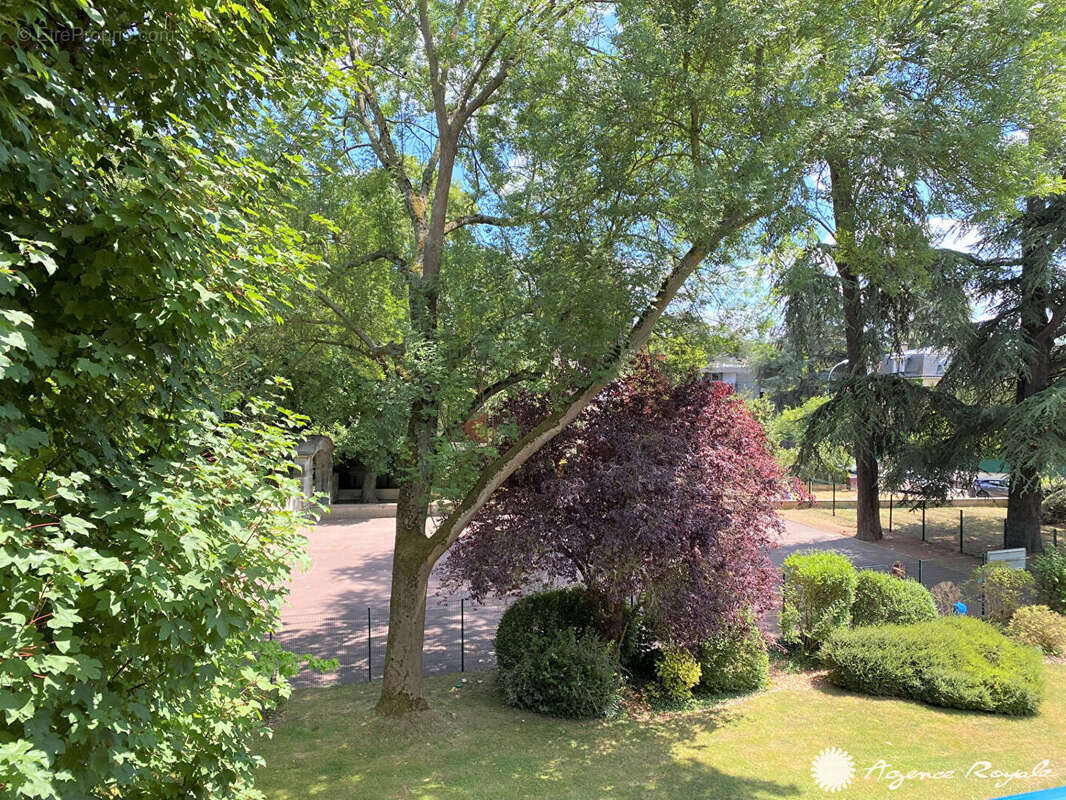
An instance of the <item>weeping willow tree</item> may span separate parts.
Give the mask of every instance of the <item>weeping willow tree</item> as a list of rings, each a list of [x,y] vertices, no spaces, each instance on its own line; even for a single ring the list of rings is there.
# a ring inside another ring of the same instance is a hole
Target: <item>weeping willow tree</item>
[[[879,503],[879,463],[894,432],[877,427],[894,415],[882,405],[902,391],[895,380],[884,383],[871,371],[885,352],[926,336],[935,328],[952,329],[968,317],[968,301],[957,271],[936,245],[935,222],[945,217],[995,216],[1013,187],[1030,186],[1034,170],[1026,144],[1004,132],[1041,106],[1043,79],[1059,61],[1055,31],[1061,28],[1061,8],[1003,1],[991,4],[883,3],[855,35],[851,68],[838,90],[838,124],[815,153],[809,178],[797,204],[805,223],[791,255],[781,258],[777,286],[786,306],[786,332],[798,344],[831,321],[842,326],[846,355],[836,396],[812,421],[812,432],[847,439],[856,462],[858,538],[870,541],[882,538]]]

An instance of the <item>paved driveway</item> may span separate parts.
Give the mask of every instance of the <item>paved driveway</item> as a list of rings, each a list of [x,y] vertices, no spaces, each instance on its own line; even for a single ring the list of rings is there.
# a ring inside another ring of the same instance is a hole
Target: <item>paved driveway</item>
[[[340,670],[324,675],[301,675],[296,685],[320,685],[380,678],[386,642],[395,518],[376,518],[364,520],[328,520],[317,525],[309,535],[310,569],[294,575],[288,601],[282,612],[283,630],[278,639],[289,650],[325,658],[339,658]],[[492,642],[498,621],[507,605],[503,602],[475,605],[461,594],[442,593],[437,569],[431,576],[427,603],[424,666],[429,673],[482,669],[495,664]]]
[[[324,684],[380,678],[386,639],[395,518],[376,518],[364,520],[337,520],[321,522],[309,535],[310,568],[294,577],[288,602],[283,611],[283,631],[278,638],[287,649],[326,658],[337,657],[341,664],[339,671],[323,675],[300,675],[297,685]],[[456,595],[441,593],[437,571],[431,577],[427,610],[424,663],[427,673],[473,670],[495,665],[492,643],[497,623],[507,604],[499,601],[478,607]],[[904,551],[887,544],[872,544],[787,520],[781,546],[771,553],[774,563],[779,565],[791,553],[810,549],[835,550],[848,555],[857,566],[887,570],[895,561],[902,561],[910,577],[918,577],[918,554],[911,547]],[[960,560],[931,549],[927,554],[938,559],[923,562],[922,580],[928,587],[942,580],[962,581],[972,560]],[[767,619],[768,630],[776,628],[776,614]]]

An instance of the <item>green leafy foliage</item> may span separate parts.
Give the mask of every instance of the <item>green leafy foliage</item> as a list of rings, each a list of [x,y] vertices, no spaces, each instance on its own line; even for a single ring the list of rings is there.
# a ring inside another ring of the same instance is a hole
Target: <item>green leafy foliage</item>
[[[537,645],[538,641],[560,630],[570,629],[580,633],[594,628],[594,612],[584,590],[578,587],[534,593],[519,599],[506,610],[498,624],[494,645],[498,664],[501,669],[506,669],[519,660],[524,652]]]
[[[701,676],[701,664],[687,649],[675,646],[670,646],[663,649],[657,662],[655,671],[657,682],[657,689],[665,700],[672,703],[684,703],[692,698],[692,688],[699,683]]]
[[[851,609],[855,599],[857,572],[848,558],[836,552],[813,552],[791,554],[783,563],[783,606],[781,621],[783,639],[787,642],[797,644],[806,649],[815,649],[836,629],[848,626],[851,622]]]
[[[1066,617],[1044,605],[1032,605],[1019,608],[1015,613],[1008,626],[1008,631],[1024,643],[1038,647],[1046,654],[1056,656],[1066,655]]]
[[[297,488],[289,476],[296,418],[258,399],[223,404],[207,376],[215,362],[215,345],[276,304],[298,276],[303,257],[281,210],[268,201],[275,172],[248,156],[234,136],[235,122],[299,83],[295,59],[306,53],[307,4],[274,0],[246,7],[239,4],[14,2],[0,8],[0,285],[0,745],[0,779],[5,797],[94,798],[253,797],[251,741],[263,731],[262,713],[282,695],[294,661],[266,639],[275,627],[290,567],[302,553],[304,516],[283,509]]]
[[[739,631],[724,632],[713,637],[703,644],[698,652],[701,671],[698,689],[701,693],[716,694],[752,692],[764,687],[768,681],[769,659],[765,638],[753,627]]]
[[[0,728],[11,746],[0,759],[0,774],[16,796],[73,797],[119,789],[151,797],[179,796],[189,784],[221,796],[248,788],[254,761],[247,748],[251,737],[262,728],[262,712],[288,691],[284,678],[295,673],[294,659],[266,639],[276,625],[290,569],[303,552],[302,515],[281,509],[297,488],[287,472],[293,441],[291,432],[274,424],[280,412],[270,405],[256,404],[224,421],[209,412],[186,414],[176,434],[181,444],[143,460],[135,472],[118,466],[89,475],[48,476],[39,497],[25,496],[3,510],[0,531],[0,591],[9,604],[0,618],[0,694],[3,710]]]
[[[537,593],[519,600],[506,611],[497,629],[496,642],[499,684],[507,704],[556,716],[578,718],[598,718],[610,715],[617,708],[621,683],[617,654],[595,632],[592,622],[592,611],[580,588]]]
[[[1058,548],[1033,558],[1030,566],[1035,586],[1041,597],[1051,608],[1060,613],[1066,613],[1066,548]]]
[[[935,619],[938,615],[937,605],[930,591],[916,581],[908,579],[900,579],[888,574],[870,570],[859,571],[852,613],[852,621],[855,626],[894,624],[907,624]]]
[[[829,668],[829,680],[840,687],[872,695],[907,698],[938,706],[1022,716],[1037,714],[1044,689],[1043,662],[1038,650],[1011,641],[992,625],[970,617],[945,617],[905,626],[867,627],[836,631],[827,641],[819,654]]]
[[[1006,625],[1024,601],[1026,593],[1035,586],[1034,576],[1025,570],[1016,569],[1000,562],[991,562],[982,565],[973,571],[970,577],[963,586],[963,592],[972,604],[978,604],[983,607],[985,616],[990,620],[1001,625]]]

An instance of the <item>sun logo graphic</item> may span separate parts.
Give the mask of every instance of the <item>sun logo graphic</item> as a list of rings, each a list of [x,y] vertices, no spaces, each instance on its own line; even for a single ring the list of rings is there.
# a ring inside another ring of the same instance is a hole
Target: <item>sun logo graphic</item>
[[[855,766],[853,757],[841,748],[835,747],[827,747],[812,759],[811,774],[815,784],[824,791],[832,793],[841,791],[850,785],[855,776]]]

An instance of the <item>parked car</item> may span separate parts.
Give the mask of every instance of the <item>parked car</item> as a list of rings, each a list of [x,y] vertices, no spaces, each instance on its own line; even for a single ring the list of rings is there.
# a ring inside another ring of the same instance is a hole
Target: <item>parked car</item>
[[[996,497],[1007,497],[1009,493],[1009,484],[1007,480],[996,478],[979,478],[973,482],[971,489],[971,496],[983,498]]]

